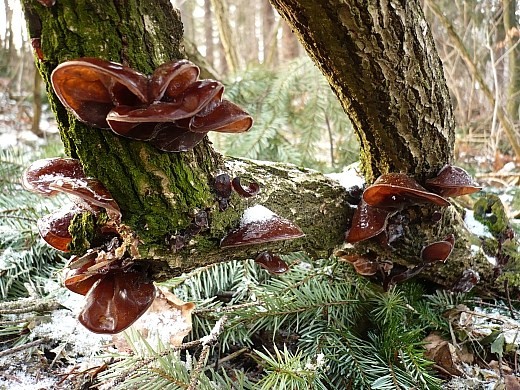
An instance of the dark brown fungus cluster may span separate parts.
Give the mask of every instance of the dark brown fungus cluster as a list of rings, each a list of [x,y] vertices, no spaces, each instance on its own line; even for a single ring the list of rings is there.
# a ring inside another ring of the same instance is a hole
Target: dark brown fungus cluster
[[[39,219],[37,223],[41,236],[48,244],[61,251],[67,251],[72,238],[68,230],[70,223],[75,216],[87,210],[97,213],[102,209],[106,210],[108,216],[114,223],[119,223],[121,215],[117,202],[112,197],[106,188],[96,179],[86,177],[79,160],[68,158],[50,158],[36,161],[27,168],[22,177],[22,184],[28,190],[46,196],[52,196],[62,192],[73,196],[75,204],[67,206],[51,214]]]
[[[185,247],[190,240],[202,231],[208,228],[209,223],[208,218],[208,213],[204,210],[199,210],[195,215],[192,221],[189,226],[178,234],[166,237],[166,244],[175,252],[179,251]]]
[[[276,241],[293,239],[303,237],[304,233],[299,227],[290,221],[277,215],[265,207],[260,205],[256,205],[245,210],[240,222],[240,226],[227,234],[221,241],[220,246],[224,248],[236,247],[250,245],[263,244]]]
[[[95,58],[81,58],[60,64],[52,73],[51,79],[54,90],[65,107],[69,108],[76,117],[83,122],[96,127],[106,129],[110,128],[114,133],[128,138],[150,142],[158,149],[169,152],[179,152],[189,150],[199,143],[209,131],[236,133],[247,131],[253,124],[251,116],[233,103],[222,98],[224,87],[219,81],[207,79],[199,80],[199,67],[186,60],[168,62],[158,67],[150,77],[123,65]]]
[[[229,200],[231,196],[232,190],[235,190],[241,197],[248,198],[255,196],[260,192],[260,188],[259,184],[253,181],[249,182],[247,188],[242,185],[240,177],[236,177],[232,180],[228,173],[223,173],[218,175],[214,179],[213,187],[216,193],[220,211],[226,210],[229,205]]]
[[[113,253],[114,252],[92,251],[81,257],[73,257],[69,265],[69,270],[65,279],[65,285],[69,290],[82,295],[86,295],[86,303],[79,315],[79,321],[88,329],[96,333],[114,334],[126,329],[144,313],[152,303],[156,294],[155,286],[149,278],[145,268],[135,265],[130,261],[124,261]]]
[[[117,234],[124,232],[124,225],[120,224],[121,214],[117,204],[108,191],[98,180],[86,176],[79,161],[71,158],[52,158],[35,161],[23,174],[22,183],[26,189],[47,196],[52,196],[62,192],[73,195],[75,203],[38,220],[38,228],[45,241],[58,250],[67,251],[72,240],[69,227],[73,218],[86,210],[96,214],[104,208],[109,218],[109,223],[103,227],[103,246],[89,252],[81,257],[73,256],[65,280],[65,286],[72,291],[86,296],[86,304],[79,316],[79,321],[88,329],[97,333],[117,333],[128,327],[146,311],[155,297],[155,288],[145,267],[135,264],[127,254],[127,248],[134,255],[133,243],[121,244]]]
[[[288,271],[289,269],[288,265],[279,256],[268,251],[264,251],[259,253],[255,259],[255,262],[272,274],[282,274]]]
[[[345,237],[346,242],[353,244],[375,237],[382,243],[389,243],[388,221],[405,208],[420,204],[430,204],[444,207],[450,204],[445,198],[473,193],[481,189],[463,168],[446,165],[435,178],[430,179],[425,182],[427,189],[407,175],[399,173],[393,173],[382,175],[370,186],[365,189],[353,217],[351,226]],[[388,278],[385,284],[390,285],[406,280],[416,275],[426,267],[438,262],[445,262],[454,247],[454,236],[451,235],[445,239],[426,246],[421,251],[421,263],[417,266]],[[371,264],[375,260],[362,257],[348,258],[343,255],[341,257],[352,264],[357,271],[367,275],[382,268]],[[443,215],[437,211],[432,216],[432,222],[439,222]]]

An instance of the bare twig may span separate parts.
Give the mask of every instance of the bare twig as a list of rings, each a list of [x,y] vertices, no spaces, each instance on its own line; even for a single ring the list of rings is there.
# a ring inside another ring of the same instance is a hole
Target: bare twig
[[[8,355],[16,353],[20,351],[34,347],[44,343],[47,340],[43,339],[39,339],[22,345],[5,350],[0,352],[0,357],[8,356]]]

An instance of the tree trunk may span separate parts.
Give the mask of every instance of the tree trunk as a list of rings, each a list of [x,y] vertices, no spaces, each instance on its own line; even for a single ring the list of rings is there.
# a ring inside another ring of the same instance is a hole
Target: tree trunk
[[[263,63],[270,68],[275,67],[278,63],[278,41],[277,36],[278,24],[275,18],[275,12],[268,0],[263,0],[262,5],[262,19]]]
[[[311,0],[270,0],[274,6],[292,27],[310,56],[325,75],[349,116],[361,142],[361,159],[366,178],[371,181],[382,173],[393,172],[408,173],[420,179],[433,175],[445,164],[451,160],[454,141],[454,120],[450,98],[437,52],[428,25],[417,0],[408,1],[370,0],[366,2],[353,2],[343,3],[336,0],[326,0],[318,2]]]
[[[49,84],[50,73],[61,62],[83,56],[93,56],[123,63],[148,74],[165,61],[184,57],[178,46],[183,35],[180,17],[167,0],[139,0],[98,2],[61,0],[52,8],[45,8],[32,0],[23,0],[31,37],[40,32],[44,58],[38,65],[43,76],[67,152],[81,161],[87,173],[101,180],[121,207],[124,222],[139,238],[137,258],[151,262],[156,278],[177,275],[192,268],[230,259],[253,257],[260,251],[267,249],[284,252],[303,250],[315,256],[327,256],[342,243],[353,211],[344,188],[319,173],[284,164],[264,163],[220,157],[206,140],[192,151],[181,153],[163,153],[144,143],[121,138],[108,131],[89,127],[69,115],[54,94]],[[368,179],[382,172],[399,171],[415,175],[419,179],[430,176],[451,159],[453,139],[453,117],[441,66],[434,48],[428,27],[416,2],[393,3],[370,1],[367,7],[343,4],[338,1],[272,0],[299,35],[309,53],[323,70],[353,121],[363,144],[363,159]],[[455,209],[449,206],[442,211],[442,224],[433,225],[428,218],[435,208],[413,208],[408,210],[404,236],[392,252],[372,242],[366,244],[386,258],[401,264],[415,264],[423,244],[439,239],[449,232],[457,235],[456,250],[448,266],[437,269],[427,277],[448,287],[471,262],[478,262],[486,283],[493,283],[491,267],[482,256],[478,259],[470,255],[467,235]],[[262,204],[299,225],[307,236],[301,239],[234,249],[222,249],[219,245],[221,238],[237,225],[244,209],[257,203]],[[254,199],[245,199],[233,194],[229,208],[220,213],[212,187],[213,176],[222,172],[260,183],[261,193]],[[209,216],[209,228],[196,236],[182,250],[174,251],[166,242],[183,233],[199,210],[206,210]]]
[[[33,69],[33,98],[32,106],[33,108],[33,112],[31,129],[32,133],[33,133],[39,137],[43,137],[43,133],[40,127],[40,123],[42,111],[42,105],[41,92],[42,94],[41,85],[41,77],[37,69]]]
[[[281,55],[284,60],[287,61],[297,58],[299,55],[300,48],[299,43],[292,31],[290,26],[283,20],[282,26],[282,30]]]
[[[224,54],[229,72],[234,74],[240,67],[240,58],[237,50],[237,46],[234,34],[230,23],[227,6],[225,0],[211,0],[212,5],[219,31],[220,40],[224,50]]]
[[[212,13],[210,0],[204,0],[204,29],[205,37],[206,55],[206,59],[209,64],[213,67],[215,66],[214,61],[214,51],[215,49],[213,31],[214,31],[213,26],[213,17]]]
[[[506,102],[507,100],[507,112],[512,121],[515,122],[519,120],[520,94],[520,60],[519,25],[516,16],[516,10],[517,0],[503,0],[503,23],[506,34],[506,48],[509,52],[508,57],[508,62],[509,78]]]

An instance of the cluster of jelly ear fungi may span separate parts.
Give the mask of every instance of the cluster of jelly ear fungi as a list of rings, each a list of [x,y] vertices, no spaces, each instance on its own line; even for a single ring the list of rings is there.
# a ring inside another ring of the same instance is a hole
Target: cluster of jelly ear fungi
[[[56,67],[51,76],[52,85],[60,101],[81,121],[92,126],[104,129],[110,129],[118,135],[136,140],[147,141],[160,150],[170,152],[178,152],[190,150],[201,141],[209,131],[236,133],[247,131],[253,124],[252,117],[237,105],[223,98],[224,86],[219,81],[208,79],[198,80],[200,69],[188,60],[168,62],[159,66],[151,76],[147,76],[129,67],[100,59],[87,57],[65,62]]]
[[[153,283],[149,280],[145,266],[134,264],[120,245],[117,234],[121,226],[121,213],[117,204],[108,191],[99,180],[87,177],[79,161],[71,158],[50,158],[33,162],[23,174],[22,183],[27,190],[46,196],[53,196],[61,192],[72,195],[74,203],[38,220],[37,225],[41,236],[51,246],[67,253],[72,240],[69,228],[74,217],[86,211],[97,215],[104,209],[108,217],[108,221],[101,229],[108,239],[98,250],[91,250],[81,257],[73,256],[68,266],[69,270],[65,280],[65,286],[72,291],[86,296],[86,304],[79,316],[79,321],[88,329],[97,333],[117,333],[127,328],[144,313],[154,300],[156,291]]]
[[[408,175],[400,173],[383,174],[370,186],[365,189],[361,199],[354,213],[350,229],[346,232],[345,241],[350,245],[376,237],[386,236],[389,218],[408,207],[421,204],[430,204],[444,207],[450,204],[446,197],[454,197],[478,192],[481,188],[463,168],[447,165],[441,169],[436,177],[426,180],[423,187]],[[455,242],[454,236],[449,234],[446,238],[423,247],[420,255],[421,263],[415,267],[385,279],[384,274],[389,274],[392,266],[384,262],[379,262],[368,255],[362,256],[348,254],[343,251],[338,251],[337,255],[344,260],[352,264],[358,273],[369,276],[381,273],[387,285],[399,283],[416,275],[425,268],[437,262],[445,262],[451,253]]]

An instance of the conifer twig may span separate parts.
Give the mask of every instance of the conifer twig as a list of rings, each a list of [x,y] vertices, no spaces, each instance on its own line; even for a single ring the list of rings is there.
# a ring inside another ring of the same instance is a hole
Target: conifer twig
[[[203,346],[203,348],[199,357],[196,368],[192,373],[189,386],[187,390],[195,390],[198,383],[200,374],[205,364],[207,356],[212,345],[213,345],[218,341],[218,337],[224,329],[223,326],[227,319],[227,317],[223,315],[216,323],[214,327],[208,336],[203,336],[200,340]]]
[[[46,340],[42,338],[42,339],[35,340],[22,345],[11,348],[0,352],[0,357],[8,356],[9,355],[27,349],[37,346],[45,342]]]

